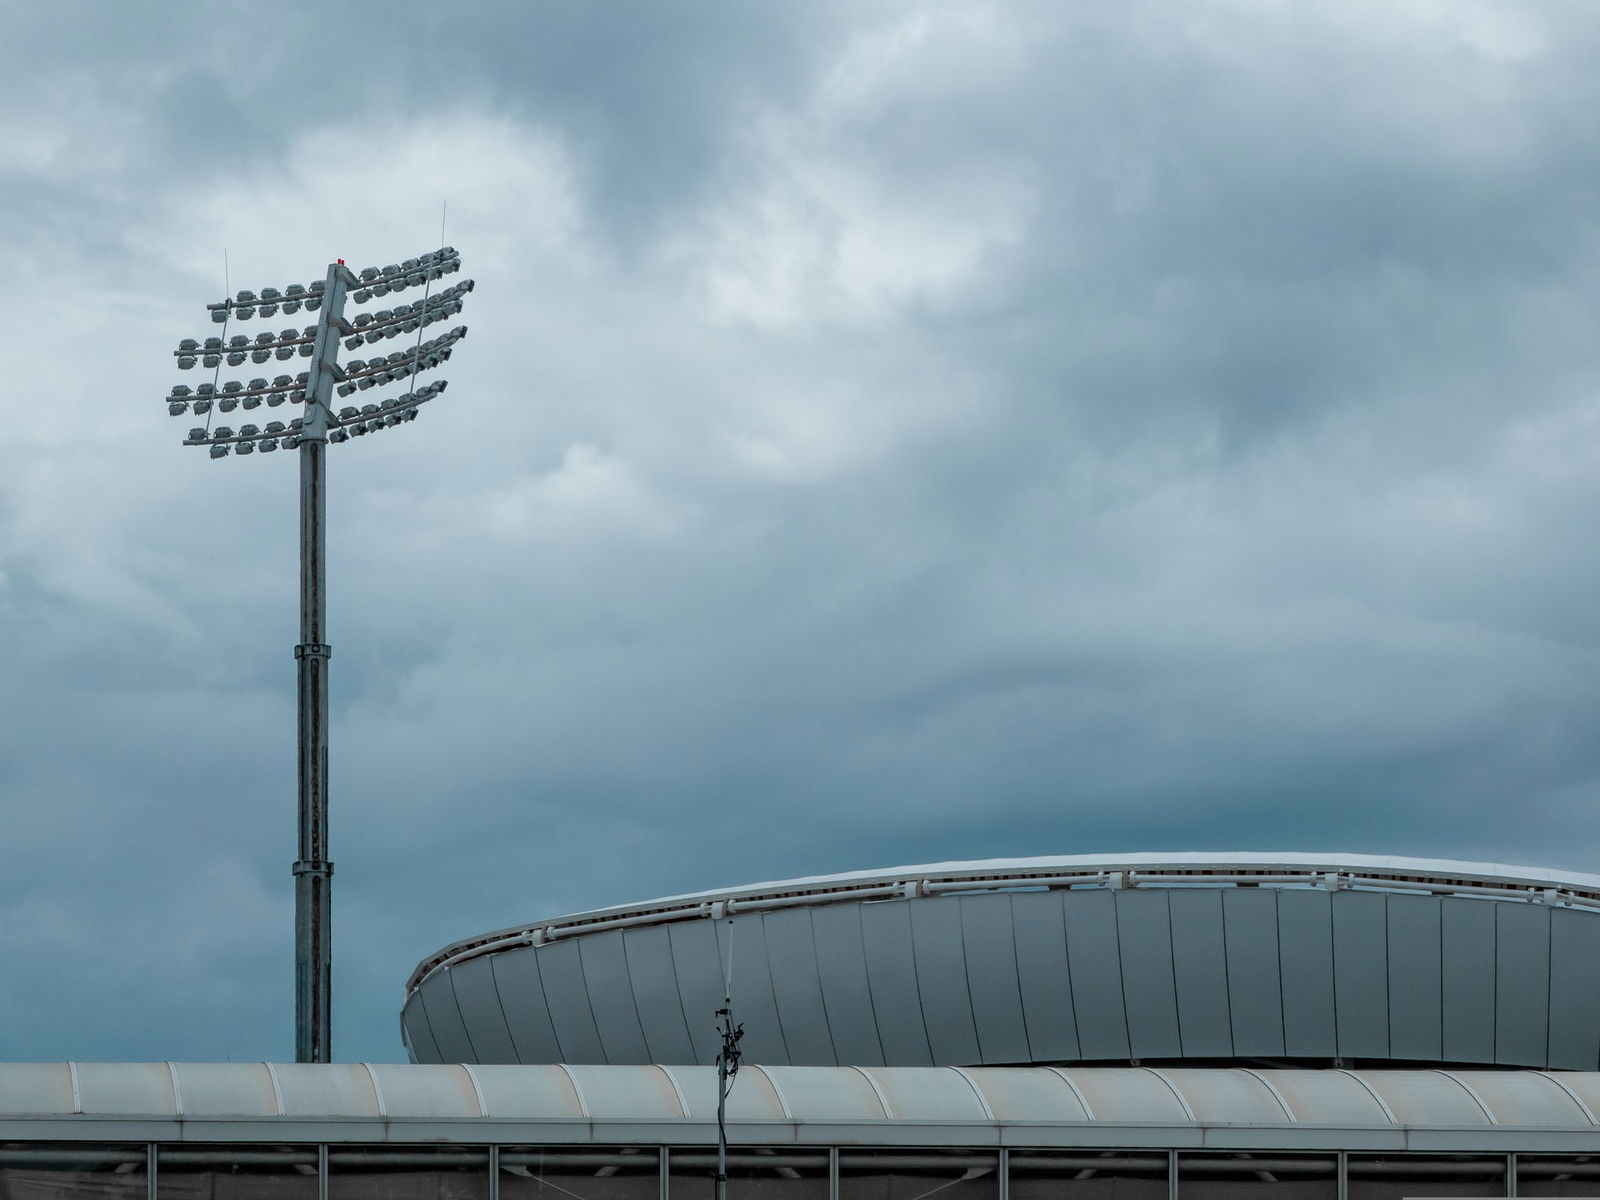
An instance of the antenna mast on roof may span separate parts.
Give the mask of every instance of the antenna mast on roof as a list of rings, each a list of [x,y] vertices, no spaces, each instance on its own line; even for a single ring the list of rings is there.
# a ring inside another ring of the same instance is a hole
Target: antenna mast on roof
[[[725,994],[723,1006],[716,1011],[717,1027],[720,1037],[720,1047],[716,1061],[718,1076],[718,1099],[717,1114],[718,1136],[718,1155],[715,1182],[715,1200],[726,1200],[727,1184],[727,1167],[726,1100],[740,1065],[741,1055],[739,1044],[744,1032],[742,1023],[736,1024],[732,1017],[731,990],[733,939],[731,918],[728,919],[729,935],[728,957],[725,972]]]

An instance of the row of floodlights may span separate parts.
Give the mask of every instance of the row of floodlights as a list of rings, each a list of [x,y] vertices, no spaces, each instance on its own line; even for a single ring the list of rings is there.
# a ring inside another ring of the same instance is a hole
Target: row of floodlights
[[[241,455],[297,448],[301,443],[302,418],[295,418],[286,424],[281,421],[269,421],[264,428],[251,423],[243,424],[236,433],[230,426],[219,426],[209,431],[203,427],[192,427],[184,443],[188,445],[208,445],[211,459],[224,458],[231,452]],[[352,436],[362,436],[414,420],[421,405],[443,393],[447,386],[446,381],[438,381],[423,388],[374,404],[342,408],[328,434],[329,443],[344,443]]]
[[[201,384],[193,391],[186,385],[175,385],[166,399],[170,415],[177,416],[191,410],[199,416],[210,412],[214,404],[221,412],[230,412],[241,405],[247,410],[253,410],[264,402],[270,407],[276,407],[286,402],[301,403],[304,398],[304,390],[309,378],[308,373],[303,372],[296,376],[278,375],[270,383],[264,378],[253,379],[246,385],[230,380],[219,387],[209,383]]]
[[[412,350],[395,352],[369,360],[353,359],[343,365],[345,379],[335,389],[342,398],[357,391],[397,381],[420,371],[436,367],[451,357],[453,345],[466,336],[467,326],[459,326],[448,333],[420,344]]]
[[[350,297],[359,304],[411,287],[419,287],[460,269],[460,257],[455,248],[447,246],[402,263],[362,269],[357,275],[362,284]],[[293,315],[303,307],[308,312],[315,312],[321,307],[326,281],[316,281],[309,285],[293,284],[284,289],[263,288],[259,294],[249,289],[240,290],[233,299],[208,305],[214,323],[225,323],[231,316],[241,319],[274,317],[281,308],[286,315]]]
[[[398,304],[393,308],[358,314],[353,322],[354,330],[344,341],[345,349],[354,350],[364,343],[371,344],[379,340],[413,332],[462,312],[462,299],[475,287],[474,281],[467,280],[415,304]]]
[[[221,337],[207,337],[203,343],[193,338],[183,338],[176,353],[179,369],[193,369],[199,363],[208,369],[219,367],[224,357],[230,366],[241,366],[247,359],[260,365],[274,358],[285,362],[295,356],[310,357],[314,349],[316,326],[309,326],[302,330],[284,329],[277,334],[262,332],[253,339],[246,335],[232,335],[225,346]]]

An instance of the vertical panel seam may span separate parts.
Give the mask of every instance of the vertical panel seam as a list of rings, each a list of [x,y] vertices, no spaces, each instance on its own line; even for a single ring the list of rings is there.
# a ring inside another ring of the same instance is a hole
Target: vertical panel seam
[[[767,986],[772,996],[772,1007],[775,1019],[778,1038],[786,1062],[792,1062],[792,1055],[789,1048],[787,1035],[784,1028],[782,1010],[778,999],[776,986],[773,976],[771,954],[766,932],[766,912],[756,912],[755,916],[760,939],[760,947]]]
[[[1164,902],[1163,907],[1165,912],[1168,948],[1168,961],[1172,982],[1171,994],[1174,1026],[1180,1056],[1185,1056],[1181,1007],[1179,1001],[1179,985],[1172,922],[1171,889],[1161,889]]]
[[[449,984],[451,997],[456,1009],[468,1047],[471,1056],[474,1061],[478,1059],[479,1055],[472,1037],[470,1027],[465,1018],[455,986],[455,973],[447,966],[443,973]]]
[[[814,908],[804,907],[799,910],[804,916],[806,936],[811,952],[811,968],[815,975],[815,981],[823,1025],[835,1065],[839,1065],[840,1059],[839,1048],[835,1039],[823,989],[823,981],[814,920]]]
[[[631,959],[628,953],[628,934],[633,931],[622,929],[617,931],[621,952],[621,957],[626,983],[625,995],[628,1009],[632,1012],[634,1023],[638,1030],[640,1044],[644,1049],[645,1057],[653,1061],[655,1057],[651,1051],[648,1035],[645,1030],[637,999],[637,992],[632,971]]]
[[[494,968],[496,955],[488,955],[483,959],[486,963],[490,986],[499,1012],[514,1054],[519,1063],[525,1062],[521,1049],[518,1044],[501,995],[497,975]],[[533,953],[533,948],[528,946],[528,952]]]
[[[1014,978],[1017,990],[1018,1010],[1022,1029],[1024,1045],[1027,1049],[1030,1062],[1035,1059],[1027,1017],[1027,1012],[1022,985],[1020,963],[1020,952],[1017,942],[1015,899],[1014,893],[1004,893],[1005,898],[1007,926],[1011,948],[1011,958]]]
[[[1231,973],[1229,969],[1227,917],[1223,891],[1216,892],[1218,920],[1221,940],[1221,957],[1225,1024],[1227,1031],[1229,1056],[1233,1056],[1236,1052],[1231,990]]]
[[[413,994],[416,1000],[416,1009],[420,1013],[422,1025],[426,1031],[435,1053],[442,1061],[443,1055],[439,1048],[437,1036],[433,1030],[420,985]]]
[[[577,963],[577,977],[582,988],[586,1008],[594,1031],[602,1062],[609,1065],[611,1061],[611,1056],[605,1040],[600,1031],[599,1023],[595,1013],[594,1001],[589,984],[588,972],[583,953],[585,939],[581,935],[574,938]]]
[[[957,935],[956,944],[960,954],[960,976],[967,999],[967,1015],[972,1034],[972,1039],[980,1062],[986,1059],[978,1026],[975,1002],[972,993],[971,969],[966,950],[965,933],[966,897],[954,896],[943,902],[955,901],[955,924]]]
[[[662,939],[665,944],[670,977],[679,1015],[683,1023],[685,1037],[690,1049],[691,1056],[695,1052],[693,1035],[690,1028],[680,982],[674,944],[670,927],[662,929]]]

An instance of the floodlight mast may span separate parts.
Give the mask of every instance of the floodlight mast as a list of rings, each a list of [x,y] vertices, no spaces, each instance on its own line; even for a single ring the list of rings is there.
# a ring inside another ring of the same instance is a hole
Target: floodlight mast
[[[433,294],[432,283],[460,270],[459,252],[449,245],[399,264],[353,272],[340,261],[330,264],[321,283],[240,292],[208,307],[213,323],[227,328],[232,320],[319,311],[317,325],[248,337],[183,339],[174,353],[180,370],[210,369],[302,357],[310,359],[306,373],[249,380],[174,386],[165,401],[170,416],[205,416],[207,424],[190,429],[184,444],[207,447],[212,460],[298,448],[300,452],[300,641],[296,644],[298,720],[298,856],[295,862],[295,1061],[331,1062],[331,877],[328,824],[329,645],[326,639],[326,455],[328,446],[414,420],[421,406],[442,396],[447,384],[440,379],[379,402],[332,411],[332,397],[414,378],[447,362],[468,329],[462,325],[424,342],[420,330],[458,314],[474,281],[464,280]],[[302,418],[212,429],[209,413],[287,404],[304,402]],[[339,365],[340,339],[347,349],[414,332],[418,339],[409,350]],[[408,288],[422,288],[422,300],[345,320],[346,301],[360,305]]]
[[[358,280],[341,262],[329,265],[305,391],[305,407],[298,448],[300,456],[300,642],[296,645],[298,736],[298,857],[294,865],[296,916],[295,969],[295,1033],[297,1062],[331,1062],[331,880],[333,873],[328,834],[328,670],[331,648],[326,639],[325,564],[326,490],[325,464],[330,400],[337,373],[338,338],[347,290]]]

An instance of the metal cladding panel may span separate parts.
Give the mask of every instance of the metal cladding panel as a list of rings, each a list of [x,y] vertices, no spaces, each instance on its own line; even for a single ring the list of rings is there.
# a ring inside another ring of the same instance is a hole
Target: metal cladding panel
[[[657,1063],[692,1063],[697,1061],[679,991],[667,928],[657,926],[624,930],[623,940],[629,978],[650,1061]]]
[[[65,1063],[0,1063],[0,1113],[11,1115],[43,1115],[72,1113],[74,1109],[72,1091],[71,1068]]]
[[[572,1066],[568,1069],[589,1117],[604,1120],[676,1120],[685,1115],[673,1079],[657,1065],[629,1066]]]
[[[978,1089],[997,1121],[1076,1123],[1089,1120],[1089,1116],[1081,1101],[1062,1078],[1055,1072],[1030,1068],[979,1068],[968,1068],[966,1073]]]
[[[1168,890],[1161,889],[1113,892],[1117,910],[1116,925],[1122,974],[1122,984],[1131,1055],[1136,1058],[1170,1059],[1184,1054],[1179,1032]]]
[[[1388,953],[1386,931],[1386,896],[1378,893],[1345,891],[1330,896],[1332,910],[1337,1053],[1342,1057],[1383,1058],[1389,1057],[1389,1006]]]
[[[929,899],[910,902],[913,946],[920,1002],[935,1065],[965,1065],[982,1062],[968,983],[968,969],[963,948],[960,904],[944,899]]]
[[[907,1121],[936,1121],[985,1122],[989,1119],[973,1086],[960,1072],[951,1069],[921,1070],[912,1068],[881,1067],[862,1070],[878,1085],[893,1119]]]
[[[1422,1061],[1439,1060],[1442,1054],[1442,1032],[1441,899],[1429,896],[1387,895],[1386,900],[1390,1053],[1396,1058]]]
[[[700,1014],[713,1013],[721,1006],[724,996],[725,978],[717,924],[708,919],[673,924],[667,928],[681,1006],[693,1050],[693,1062],[712,1063],[720,1051],[720,1042],[713,1023]]]
[[[1068,961],[1062,892],[1034,892],[1014,894],[1010,897],[1020,992],[1029,1044],[1036,1061],[1067,1061],[1080,1057]]]
[[[177,1077],[184,1116],[277,1116],[278,1107],[271,1074],[264,1064],[175,1063],[171,1066]]]
[[[285,1114],[377,1119],[381,1112],[372,1077],[365,1066],[358,1064],[275,1064],[273,1068]]]
[[[1184,1055],[1190,1057],[1231,1057],[1233,1052],[1221,892],[1214,889],[1188,889],[1170,893],[1171,934],[1180,1041]]]
[[[1443,1059],[1454,1062],[1494,1062],[1495,1011],[1495,904],[1471,899],[1447,898],[1441,908],[1442,958]]]
[[[1459,1081],[1442,1072],[1426,1071],[1389,1072],[1374,1070],[1354,1072],[1381,1097],[1399,1123],[1409,1125],[1446,1125],[1470,1127],[1487,1125],[1492,1122],[1481,1105]]]
[[[544,985],[544,994],[563,1061],[570,1063],[603,1063],[608,1061],[592,1011],[577,939],[552,943],[536,949],[540,976]]]
[[[1548,1058],[1549,982],[1550,968],[1550,908],[1538,904],[1496,904],[1495,1031],[1495,1061],[1500,1063],[1546,1065]]]
[[[557,1038],[542,980],[537,950],[531,946],[490,956],[496,987],[519,1061],[523,1063],[547,1063],[564,1061],[566,1057]]]
[[[824,1006],[837,1057],[840,1064],[883,1065],[884,1056],[871,994],[861,926],[861,909],[855,904],[835,904],[818,907],[812,915],[814,941]]]
[[[446,973],[453,986],[457,1009],[468,1031],[473,1051],[471,1061],[479,1063],[514,1063],[518,1061],[517,1051],[508,1029],[490,958],[478,958],[463,963]]]
[[[870,988],[885,1060],[896,1065],[927,1066],[934,1062],[922,1014],[911,942],[910,905],[905,901],[865,904],[860,909]]]
[[[1557,908],[1551,912],[1551,945],[1549,1067],[1560,1069],[1594,1070],[1600,1067],[1600,923],[1590,914]]]
[[[1226,952],[1231,1026],[1235,1053],[1242,1056],[1279,1057],[1285,1054],[1276,895],[1260,888],[1225,889],[1222,898],[1226,936]]]
[[[177,1115],[177,1108],[170,1071],[165,1062],[151,1063],[78,1063],[77,1072],[81,1110],[85,1114],[113,1113],[126,1114]]]
[[[405,1040],[412,1062],[423,1063],[443,1061],[427,1020],[426,1012],[423,1006],[419,989],[408,996],[402,1011],[402,1023]]]
[[[418,1065],[368,1064],[382,1096],[384,1115],[390,1118],[479,1118],[481,1113],[476,1091],[466,1070],[459,1065]]]
[[[742,1068],[727,1098],[727,1116],[730,1121],[780,1121],[786,1119],[784,1108],[764,1067],[747,1066]],[[676,1083],[689,1118],[699,1120],[714,1120],[717,1112],[717,1075],[713,1068],[680,1066],[661,1068]]]
[[[448,1063],[476,1061],[476,1056],[456,1000],[451,978],[453,969],[446,969],[425,982],[418,990],[439,1054],[439,1061]]]
[[[592,1016],[605,1054],[603,1061],[622,1063],[648,1062],[650,1057],[634,998],[634,992],[621,930],[611,930],[576,939]]]
[[[536,1116],[542,1119],[581,1119],[584,1115],[580,1099],[567,1071],[558,1066],[490,1065],[473,1067],[489,1118],[515,1119]]]
[[[1284,1054],[1293,1057],[1333,1057],[1337,1052],[1334,1009],[1333,934],[1330,894],[1319,889],[1286,889],[1278,892],[1278,917],[1281,966]]]
[[[1027,1063],[1033,1059],[1023,1015],[1010,896],[1003,895],[960,897],[961,937],[965,955],[969,989],[981,1061],[988,1064]]]
[[[1373,1126],[1391,1123],[1381,1104],[1361,1081],[1342,1071],[1262,1070],[1261,1074],[1283,1098],[1295,1120],[1301,1124],[1343,1126]]]
[[[717,930],[731,983],[734,1011],[745,1026],[745,1037],[741,1044],[746,1061],[756,1063],[768,1062],[782,1064],[790,1061],[775,995],[763,920],[760,914],[717,922]],[[720,1000],[706,1011],[707,1017],[713,1021]]]
[[[798,908],[762,914],[776,1000],[790,1062],[812,1065],[838,1065],[838,1059],[823,999],[812,925],[812,909]]]
[[[1532,1071],[1458,1070],[1449,1072],[1470,1088],[1487,1107],[1499,1125],[1544,1128],[1592,1125],[1591,1118],[1571,1095],[1547,1076]]]
[[[843,1072],[825,1067],[790,1066],[762,1068],[777,1090],[794,1119],[824,1121],[882,1121],[887,1115],[872,1085],[864,1075],[856,1071]]]
[[[1117,938],[1115,901],[1112,893],[1103,891],[1068,891],[1063,896],[1071,988],[1081,1056],[1087,1059],[1126,1059],[1131,1055],[1123,998],[1120,955]]]
[[[1197,1120],[1203,1123],[1241,1123],[1264,1124],[1284,1123],[1290,1120],[1284,1106],[1261,1079],[1248,1071],[1228,1069],[1184,1068],[1164,1068],[1160,1072],[1180,1093]]]
[[[1071,1080],[1083,1096],[1096,1122],[1161,1123],[1172,1122],[1189,1125],[1190,1119],[1172,1088],[1158,1074],[1138,1068],[1058,1068],[1060,1072]]]

